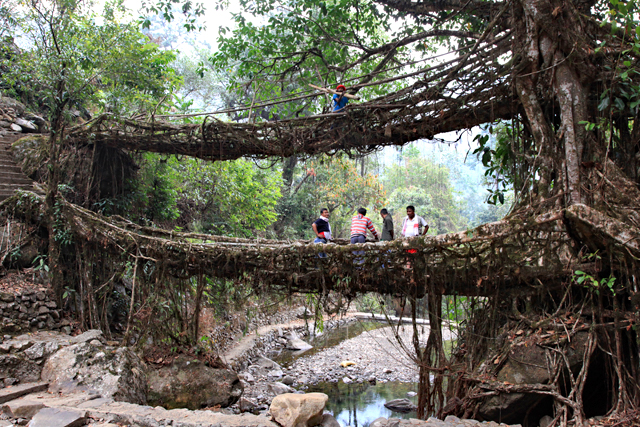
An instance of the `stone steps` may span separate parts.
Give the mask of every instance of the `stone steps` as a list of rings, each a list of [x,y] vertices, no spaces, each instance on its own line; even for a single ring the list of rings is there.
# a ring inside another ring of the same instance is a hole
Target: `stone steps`
[[[176,427],[214,426],[237,427],[279,427],[268,416],[248,414],[233,415],[205,410],[174,409],[170,410],[159,407],[153,407],[122,402],[117,402],[109,398],[101,398],[98,394],[82,393],[63,395],[42,392],[30,394],[8,402],[3,405],[3,411],[6,416],[17,413],[22,414],[28,414],[34,412],[30,427],[54,426],[43,421],[55,415],[55,420],[61,420],[63,412],[68,419],[90,418],[94,420],[94,426],[105,425],[104,423],[116,423],[120,425],[155,427],[170,425]],[[54,424],[63,427],[71,427],[78,424],[61,424]],[[74,413],[77,418],[73,418]]]
[[[48,388],[49,384],[45,382],[40,382],[36,383],[28,383],[1,389],[0,390],[0,404],[13,400],[17,399],[23,396],[31,393],[35,393],[44,391]]]
[[[31,191],[37,190],[34,187],[34,181],[27,177],[15,161],[10,150],[11,144],[24,135],[19,133],[0,135],[0,202],[13,195],[19,189]]]

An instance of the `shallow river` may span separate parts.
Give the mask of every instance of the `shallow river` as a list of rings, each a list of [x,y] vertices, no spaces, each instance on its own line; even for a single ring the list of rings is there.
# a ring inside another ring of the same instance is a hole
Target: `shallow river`
[[[417,393],[417,384],[396,382],[379,383],[373,386],[367,383],[357,384],[346,384],[339,382],[337,383],[322,383],[309,387],[305,392],[323,392],[329,396],[329,401],[326,408],[337,420],[341,426],[366,427],[379,417],[392,418],[417,418],[416,412],[404,413],[394,412],[383,406],[386,401],[402,397],[407,397],[406,393],[412,391]],[[409,397],[413,404],[417,403],[417,397]]]
[[[386,401],[401,398],[408,398],[416,403],[417,397],[408,397],[406,392],[417,392],[417,384],[393,381],[387,382],[379,382],[374,386],[367,382],[347,384],[341,382],[323,382],[313,385],[309,385],[305,392],[321,392],[329,395],[329,401],[326,408],[337,420],[341,426],[366,427],[379,417],[392,418],[416,418],[416,412],[405,413],[393,412],[383,406]],[[356,322],[327,332],[310,342],[314,348],[301,354],[285,351],[274,357],[275,361],[284,366],[290,366],[297,357],[307,357],[317,353],[324,349],[337,345],[343,341],[359,335],[365,331],[371,330],[387,326],[387,323],[373,322]]]

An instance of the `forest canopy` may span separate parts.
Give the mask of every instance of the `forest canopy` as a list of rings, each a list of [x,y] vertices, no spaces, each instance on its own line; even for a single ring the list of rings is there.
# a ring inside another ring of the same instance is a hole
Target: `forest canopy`
[[[552,423],[583,425],[588,409],[583,390],[597,390],[607,413],[621,413],[640,407],[637,335],[640,261],[640,21],[636,1],[507,0],[503,1],[313,0],[242,1],[231,25],[221,28],[217,49],[172,68],[176,52],[160,48],[162,36],[151,34],[153,17],[141,20],[149,32],[119,21],[123,3],[108,4],[99,24],[85,2],[62,0],[50,2],[14,2],[1,10],[4,22],[19,23],[20,34],[4,31],[1,88],[49,116],[49,136],[41,139],[39,179],[47,182],[47,197],[14,199],[16,208],[39,210],[46,222],[53,287],[61,297],[64,276],[100,283],[127,264],[144,286],[129,298],[167,304],[163,319],[139,318],[140,323],[158,321],[174,339],[197,339],[200,303],[207,287],[261,290],[311,291],[327,296],[331,288],[350,298],[367,288],[403,297],[414,318],[426,293],[430,331],[426,344],[414,338],[413,354],[419,369],[419,417],[443,405],[445,392],[464,398],[454,413],[470,416],[491,413],[482,405],[505,394],[534,396],[553,417]],[[379,207],[390,207],[397,227],[406,204],[414,204],[433,226],[428,237],[364,246],[366,255],[339,244],[321,247],[282,240],[267,242],[231,236],[295,239],[310,236],[309,226],[323,207],[331,208],[337,235],[347,237],[350,214],[363,205],[377,222]],[[442,336],[443,293],[483,296],[467,321],[469,332],[454,354],[445,354]],[[538,350],[546,376],[534,384],[514,384],[498,377],[515,352],[529,346]],[[468,130],[474,144],[443,162],[416,140],[445,143],[443,132],[459,132],[453,145],[461,141]],[[473,228],[479,221],[500,219],[507,210],[469,210],[479,188],[487,189],[489,203],[514,206],[504,219]],[[309,83],[331,89],[343,83],[352,98],[343,110],[332,113],[330,92],[309,87]],[[591,361],[602,361],[606,388],[588,387]],[[187,29],[195,30],[201,8],[183,1]],[[579,333],[583,343],[578,365],[571,365],[565,356]],[[172,21],[174,0],[162,1],[147,8]],[[89,175],[74,181],[77,158],[90,159]],[[488,180],[481,184],[462,178],[474,168]],[[218,111],[195,111],[213,103],[195,99],[202,94],[219,105]],[[85,192],[73,202],[112,215],[108,220],[68,201]],[[11,37],[29,35],[32,44],[19,47]],[[106,182],[123,184],[107,195],[100,184]],[[92,307],[85,325],[103,321]],[[181,230],[228,234],[218,236],[185,234]],[[467,168],[460,167],[459,157],[471,158]],[[192,300],[181,305],[174,292]],[[195,76],[216,80],[200,85]],[[229,4],[218,1],[212,6],[222,10]],[[82,295],[92,305],[93,292]],[[319,251],[330,255],[320,264]]]

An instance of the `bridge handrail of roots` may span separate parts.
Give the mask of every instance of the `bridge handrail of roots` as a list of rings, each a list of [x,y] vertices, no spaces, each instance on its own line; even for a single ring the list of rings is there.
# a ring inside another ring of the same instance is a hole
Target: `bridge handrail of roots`
[[[466,54],[449,61],[398,76],[354,85],[355,89],[388,83],[392,80],[405,80],[411,82],[406,88],[365,102],[348,105],[344,112],[258,122],[230,122],[221,120],[214,115],[206,115],[202,123],[177,123],[162,115],[139,116],[127,119],[104,114],[67,131],[68,140],[75,144],[98,143],[131,150],[193,156],[208,160],[229,160],[244,157],[260,158],[297,156],[302,157],[323,153],[348,152],[370,153],[384,146],[399,145],[445,132],[466,129],[501,118],[508,119],[515,115],[514,95],[503,77],[510,72],[510,65],[501,65],[496,59],[510,51],[509,34],[503,34],[487,42],[479,43],[477,51],[472,55]],[[472,73],[474,80],[456,78],[459,73]],[[296,97],[273,102],[291,102]],[[317,93],[305,96],[321,96]]]
[[[294,241],[237,238],[171,231],[137,225],[118,217],[105,217],[60,199],[65,228],[70,230],[78,244],[97,253],[126,261],[135,257],[160,266],[166,274],[181,278],[197,275],[251,281],[260,286],[296,291],[313,292],[336,290],[348,295],[364,292],[423,294],[429,289],[442,294],[477,295],[493,295],[499,287],[502,294],[535,292],[545,277],[570,277],[577,268],[588,272],[591,265],[573,256],[572,243],[566,229],[568,222],[576,230],[594,234],[599,214],[581,204],[526,220],[514,217],[458,233],[401,240],[352,245],[344,241],[325,245],[313,244],[306,240]],[[47,221],[43,213],[44,200],[42,196],[27,192],[21,192],[0,204],[2,214],[30,221]],[[640,243],[615,235],[621,256],[640,257]],[[597,229],[604,239],[612,239],[605,231]]]

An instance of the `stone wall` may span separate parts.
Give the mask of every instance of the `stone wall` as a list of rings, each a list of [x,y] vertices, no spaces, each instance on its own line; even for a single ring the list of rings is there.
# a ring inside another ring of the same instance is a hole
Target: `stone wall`
[[[61,319],[61,311],[49,293],[43,288],[39,289],[25,289],[14,291],[5,290],[0,292],[0,333],[5,334],[11,334],[21,332],[33,332],[39,330],[60,330],[68,334],[71,330],[68,319]]]

